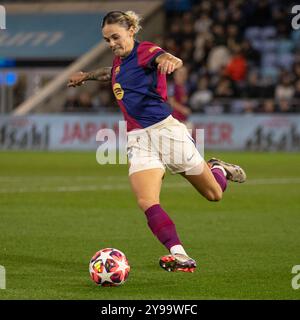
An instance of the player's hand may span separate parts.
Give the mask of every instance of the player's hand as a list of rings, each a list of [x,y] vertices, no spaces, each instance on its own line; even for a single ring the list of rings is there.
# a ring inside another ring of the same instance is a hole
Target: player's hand
[[[175,71],[176,66],[174,62],[166,59],[160,62],[157,67],[160,72],[160,73],[165,74],[170,74]]]
[[[86,78],[87,74],[88,73],[82,72],[77,72],[71,76],[67,85],[69,87],[73,87],[80,86],[85,83]]]
[[[157,67],[161,74],[170,74],[183,65],[182,60],[168,53],[163,53],[156,58],[155,61],[157,63]]]

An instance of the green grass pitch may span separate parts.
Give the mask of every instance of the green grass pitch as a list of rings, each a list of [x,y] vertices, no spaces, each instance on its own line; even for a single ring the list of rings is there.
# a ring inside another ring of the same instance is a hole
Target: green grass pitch
[[[0,299],[216,299],[300,299],[300,290],[292,289],[292,267],[300,264],[300,154],[260,153],[214,153],[216,157],[241,164],[247,172],[248,180],[244,185],[230,184],[221,202],[212,203],[204,199],[180,176],[166,175],[161,195],[161,204],[174,221],[182,241],[189,254],[197,260],[198,268],[194,274],[178,273],[168,273],[159,267],[158,258],[167,252],[148,229],[144,215],[138,208],[129,186],[126,165],[112,165],[100,166],[96,161],[95,153],[53,152],[0,152],[0,264],[6,268],[6,290],[0,290]],[[123,251],[127,256],[131,266],[131,271],[127,282],[122,287],[108,288],[97,287],[90,279],[88,271],[89,260],[96,251],[106,247],[114,247]]]

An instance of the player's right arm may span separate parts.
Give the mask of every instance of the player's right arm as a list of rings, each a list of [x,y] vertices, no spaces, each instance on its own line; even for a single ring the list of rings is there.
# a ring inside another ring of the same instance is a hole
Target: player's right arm
[[[94,71],[88,72],[78,72],[72,75],[69,80],[68,85],[68,87],[74,87],[82,85],[85,81],[90,80],[94,80],[103,82],[107,82],[111,81],[111,67],[103,67]]]

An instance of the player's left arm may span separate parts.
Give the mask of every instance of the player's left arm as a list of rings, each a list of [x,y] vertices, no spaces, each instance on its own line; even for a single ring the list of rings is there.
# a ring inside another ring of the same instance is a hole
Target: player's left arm
[[[83,72],[81,71],[76,73],[71,76],[68,83],[68,87],[73,87],[80,86],[86,82],[84,81],[90,80],[94,80],[102,82],[107,82],[111,81],[111,72],[112,68],[110,67],[103,67],[94,71],[88,72]]]
[[[169,53],[165,53],[167,52],[164,53],[159,55],[155,60],[158,70],[160,70],[161,73],[166,74],[170,74],[176,70],[177,69],[183,66],[183,64],[182,60]]]

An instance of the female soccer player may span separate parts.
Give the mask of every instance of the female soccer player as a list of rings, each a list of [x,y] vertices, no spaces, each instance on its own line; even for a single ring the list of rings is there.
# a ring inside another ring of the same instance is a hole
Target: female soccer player
[[[104,18],[102,24],[102,32],[104,40],[108,43],[115,56],[112,67],[104,67],[92,72],[80,72],[75,74],[70,78],[68,86],[77,86],[82,84],[87,80],[111,81],[114,94],[127,122],[128,147],[127,152],[129,163],[129,179],[139,207],[144,211],[151,231],[168,250],[170,254],[161,257],[159,261],[160,266],[168,271],[194,272],[197,264],[185,251],[176,231],[175,225],[168,215],[161,206],[159,200],[163,177],[167,168],[173,173],[179,173],[191,183],[202,196],[211,201],[220,201],[228,180],[239,182],[244,182],[246,178],[244,170],[238,166],[213,158],[206,163],[196,148],[186,126],[171,116],[172,111],[167,102],[166,76],[184,65],[180,59],[166,52],[151,42],[139,42],[134,38],[140,28],[140,17],[132,11],[124,12],[114,11],[108,13]]]

